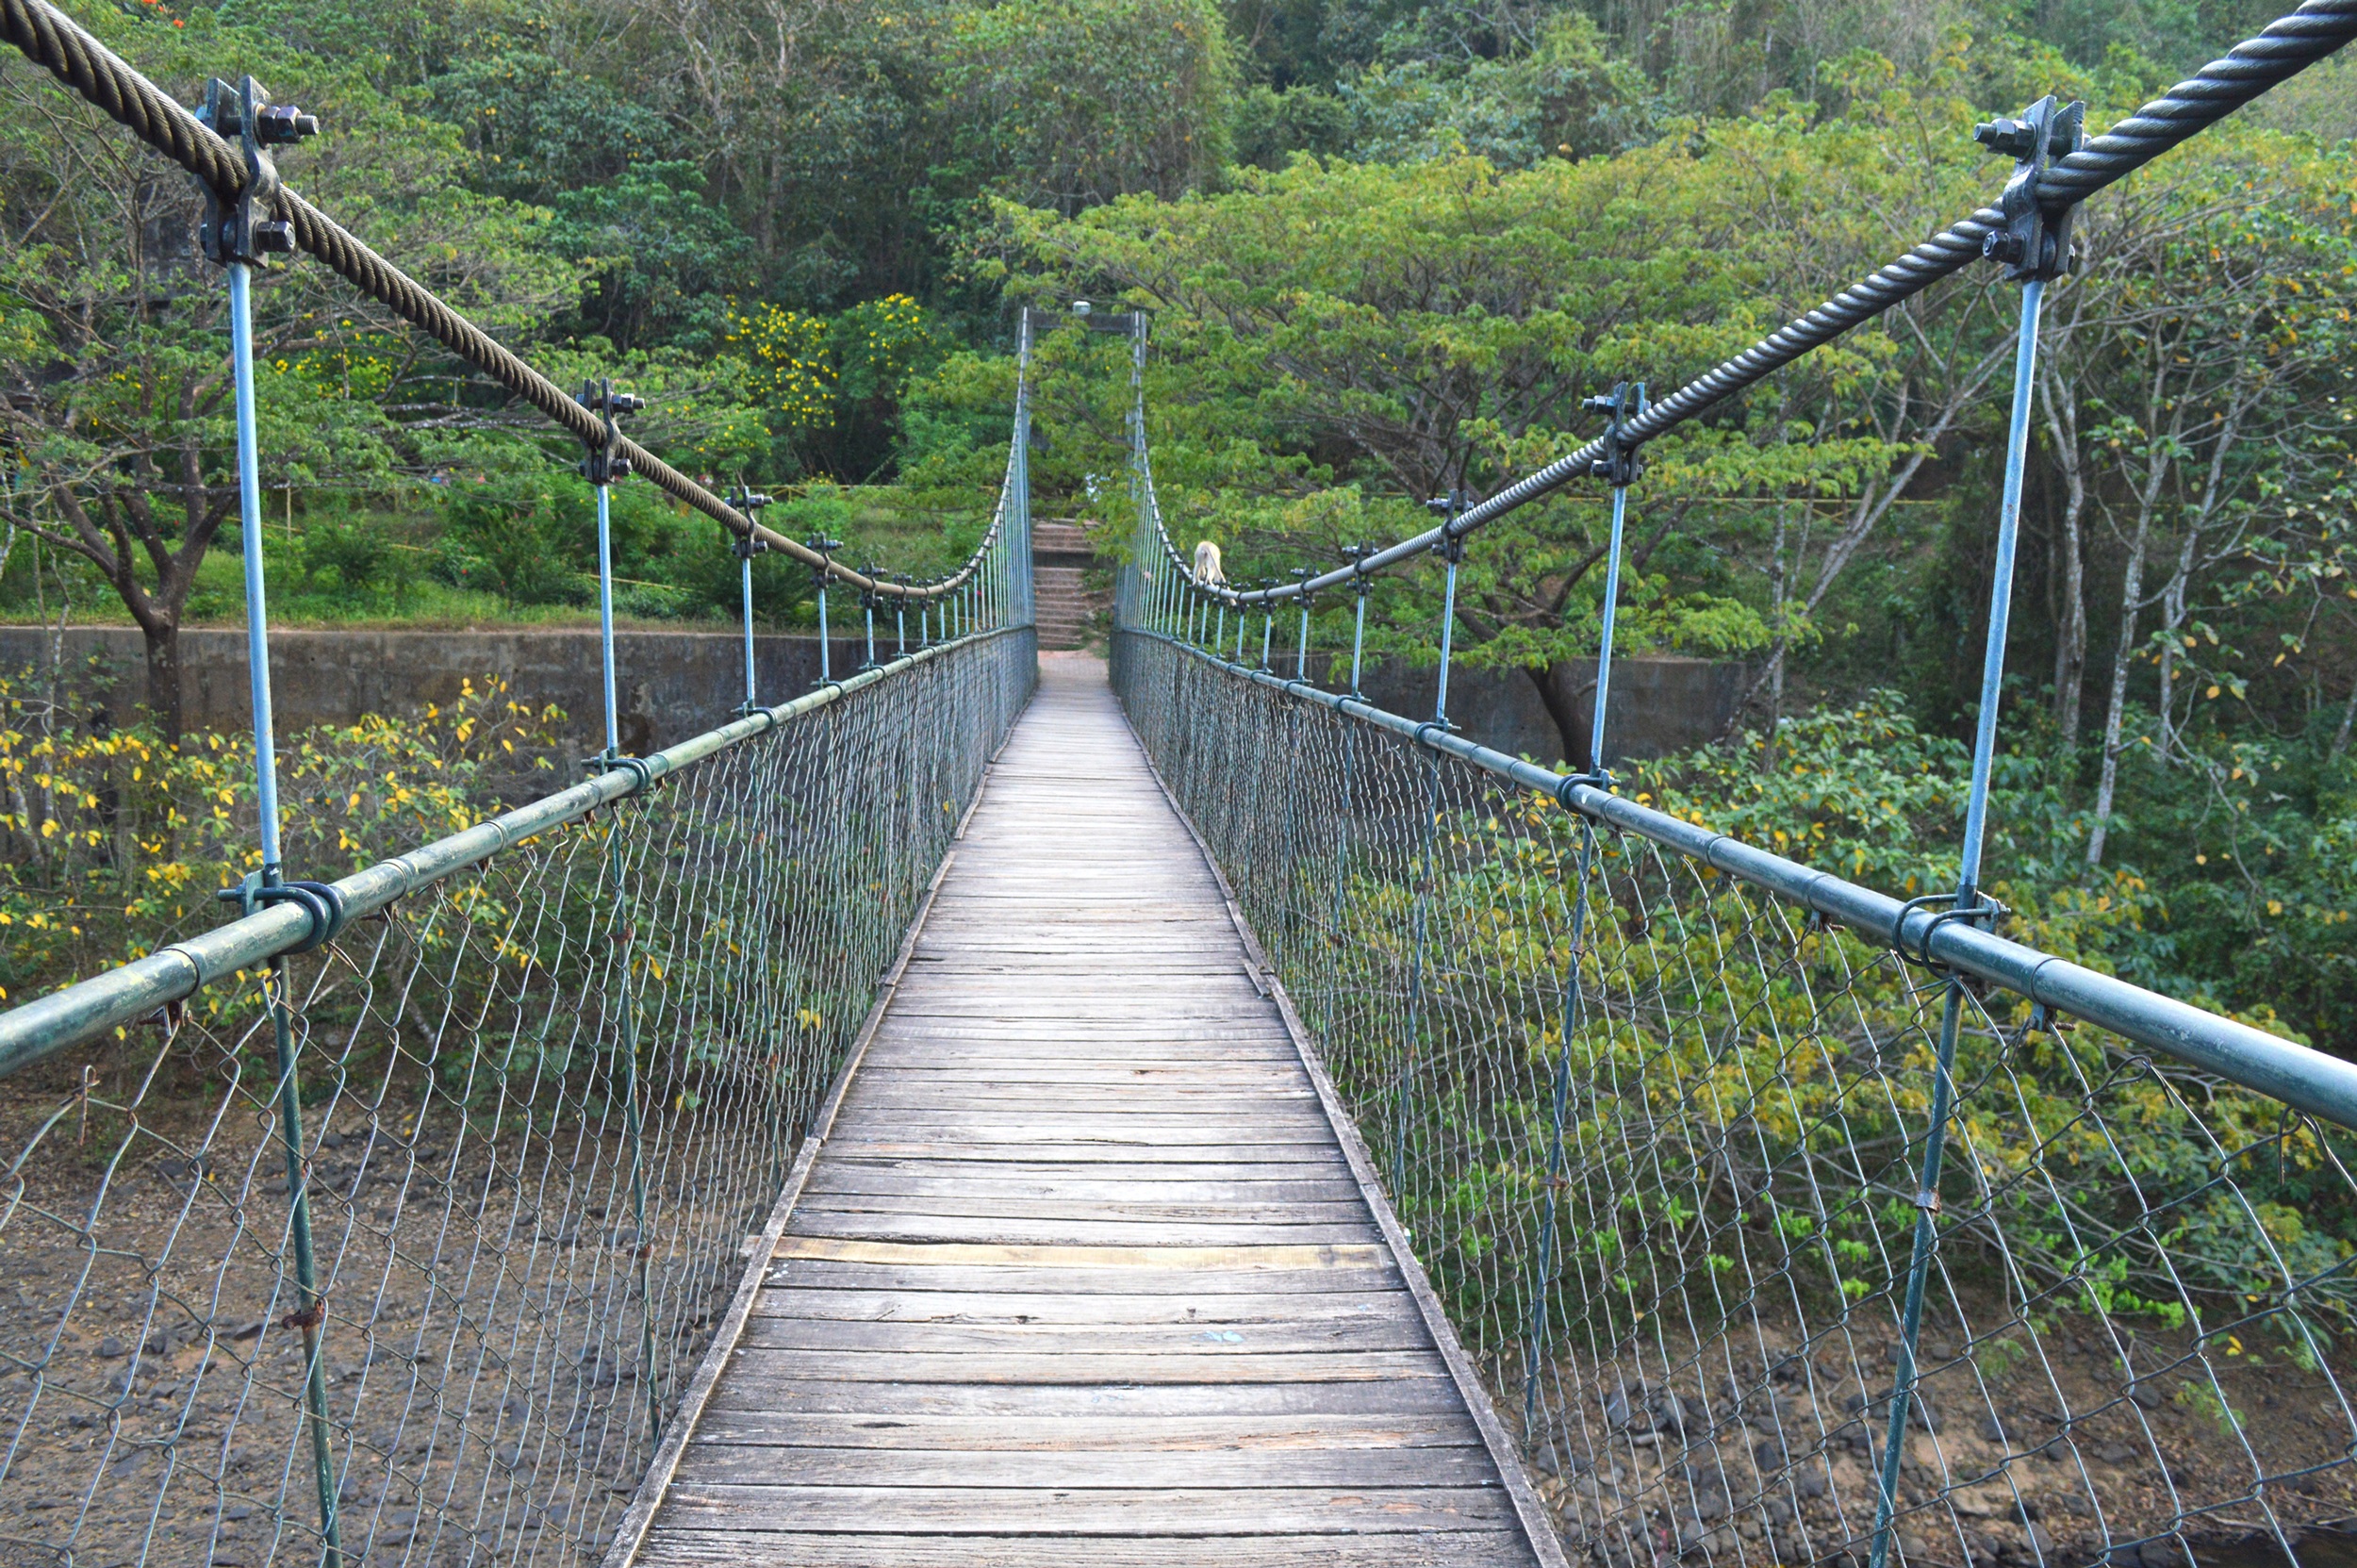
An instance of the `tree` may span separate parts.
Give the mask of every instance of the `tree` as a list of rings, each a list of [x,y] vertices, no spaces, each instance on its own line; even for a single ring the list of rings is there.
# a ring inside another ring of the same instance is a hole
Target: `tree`
[[[0,214],[10,239],[0,256],[0,454],[25,477],[8,490],[12,522],[91,564],[143,632],[149,704],[169,734],[181,726],[178,633],[202,561],[235,512],[237,496],[223,281],[194,242],[201,200],[192,183],[13,55],[1,64]],[[354,221],[387,255],[408,260],[453,301],[499,324],[547,302],[553,270],[518,253],[530,218],[453,186],[445,171],[455,141],[449,130],[407,114],[355,76],[199,14],[187,21],[107,11],[92,22],[101,39],[154,77],[190,95],[222,59],[243,61],[277,91],[321,113],[329,136],[285,159],[288,177]],[[453,381],[447,366],[317,267],[300,264],[260,272],[255,290],[258,405],[264,464],[291,482],[323,473],[386,478],[396,459],[387,403],[416,377]]]

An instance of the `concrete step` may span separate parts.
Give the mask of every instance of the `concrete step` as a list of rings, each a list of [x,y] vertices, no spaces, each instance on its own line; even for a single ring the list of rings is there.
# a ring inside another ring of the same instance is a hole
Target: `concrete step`
[[[1034,554],[1033,573],[1035,619],[1042,650],[1071,651],[1085,647],[1097,628],[1103,612],[1110,607],[1110,595],[1090,590],[1086,575],[1095,556],[1086,532],[1070,521],[1035,520],[1033,526]]]

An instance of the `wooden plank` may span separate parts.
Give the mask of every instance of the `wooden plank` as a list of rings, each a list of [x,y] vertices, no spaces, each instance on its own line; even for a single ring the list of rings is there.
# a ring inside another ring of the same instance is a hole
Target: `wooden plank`
[[[725,1520],[741,1528],[852,1533],[970,1533],[980,1521],[995,1521],[1001,1532],[1019,1519],[1026,1533],[1071,1536],[1236,1537],[1264,1533],[1389,1535],[1461,1531],[1492,1532],[1514,1522],[1511,1508],[1496,1488],[1223,1488],[1047,1489],[947,1486],[830,1486],[691,1484],[682,1479],[665,1503],[666,1522],[681,1527],[710,1527]]]
[[[674,1485],[831,1487],[986,1488],[1040,1493],[1089,1490],[1265,1488],[1420,1489],[1443,1488],[1496,1489],[1495,1469],[1479,1446],[1426,1448],[1130,1450],[1075,1449],[1046,1458],[1037,1450],[882,1450],[865,1448],[691,1444]]]
[[[771,1287],[799,1290],[949,1290],[1071,1296],[1176,1293],[1196,1296],[1399,1290],[1404,1279],[1388,1255],[1378,1266],[1298,1270],[1257,1269],[1080,1268],[997,1266],[955,1269],[802,1258],[776,1264],[766,1279]]]
[[[730,1369],[751,1381],[826,1379],[849,1382],[1051,1385],[1107,1384],[1129,1386],[1362,1382],[1384,1383],[1449,1378],[1445,1365],[1429,1351],[1255,1352],[1245,1345],[1204,1347],[1195,1353],[1140,1355],[1122,1350],[992,1354],[900,1350],[771,1350],[740,1341]]]
[[[751,1307],[755,1316],[923,1324],[1210,1325],[1301,1324],[1365,1320],[1421,1324],[1422,1320],[1404,1289],[1319,1293],[1215,1294],[1180,1291],[1122,1294],[1047,1295],[1036,1293],[907,1289],[884,1290],[788,1288],[762,1290]]]
[[[1140,1141],[1077,1142],[1058,1144],[942,1138],[912,1142],[877,1136],[869,1139],[846,1137],[847,1151],[865,1157],[928,1158],[964,1162],[997,1160],[1021,1164],[1050,1159],[1073,1163],[1136,1164],[1148,1153],[1158,1162],[1226,1167],[1253,1157],[1273,1161],[1289,1160],[1304,1168],[1325,1170],[1346,1168],[1338,1152],[1312,1145],[1263,1145],[1211,1144],[1199,1147]]]
[[[838,1378],[766,1378],[724,1376],[707,1409],[857,1414],[872,1418],[911,1414],[1051,1417],[1134,1414],[1153,1417],[1459,1415],[1465,1410],[1461,1395],[1446,1378],[1366,1381],[1182,1384],[1178,1385],[880,1382]]]
[[[930,1195],[886,1187],[875,1191],[811,1190],[807,1185],[799,1211],[844,1213],[1057,1219],[1157,1221],[1209,1221],[1230,1224],[1304,1225],[1367,1224],[1363,1207],[1347,1200],[1320,1201],[1267,1196],[1229,1196],[1189,1201],[1173,1201],[1154,1184],[1130,1184],[1120,1189],[1120,1196],[1066,1194],[1052,1183],[1033,1183],[1035,1195],[1018,1196],[1006,1190],[984,1194],[957,1188]]]
[[[1298,1245],[1380,1244],[1381,1234],[1371,1222],[1277,1225],[1250,1219],[1230,1223],[1197,1220],[943,1215],[866,1211],[830,1211],[799,1208],[792,1227],[797,1236],[853,1238],[882,1242],[981,1244],[1014,1246],[1054,1245],[1116,1245],[1215,1246],[1260,1244]]]
[[[896,1452],[948,1449],[1067,1453],[1325,1450],[1480,1446],[1479,1433],[1469,1417],[1458,1412],[1413,1415],[1169,1415],[1054,1416],[816,1413],[762,1410],[710,1411],[698,1428],[696,1443],[718,1445],[867,1447]]]
[[[1048,1174],[1012,1166],[951,1167],[951,1161],[898,1161],[875,1164],[844,1160],[823,1165],[805,1189],[811,1200],[853,1196],[888,1196],[912,1204],[936,1198],[982,1205],[1036,1200],[1062,1203],[1107,1202],[1179,1211],[1195,1206],[1306,1205],[1357,1213],[1357,1194],[1345,1181],[1310,1172],[1292,1178],[1202,1173],[1203,1167],[1154,1167],[1170,1175],[1099,1174],[1066,1167]],[[1261,1172],[1299,1167],[1229,1167]]]
[[[1105,1269],[1203,1271],[1311,1270],[1379,1267],[1391,1261],[1388,1249],[1377,1244],[1342,1244],[1314,1246],[1122,1246],[880,1243],[788,1233],[781,1239],[773,1255],[782,1260],[806,1259],[930,1267],[1035,1266],[1070,1270]]]
[[[984,1533],[958,1536],[863,1535],[666,1527],[653,1536],[642,1560],[652,1568],[1513,1568],[1532,1561],[1518,1531],[1470,1531],[1415,1537],[1261,1535],[1248,1538],[1066,1539]]]
[[[764,1314],[747,1323],[738,1341],[739,1347],[821,1352],[840,1350],[1058,1355],[1204,1356],[1208,1349],[1219,1360],[1252,1355],[1428,1350],[1431,1343],[1420,1320],[1397,1315],[1334,1318],[1316,1323],[988,1324],[912,1321],[901,1317],[862,1320],[790,1318]]]

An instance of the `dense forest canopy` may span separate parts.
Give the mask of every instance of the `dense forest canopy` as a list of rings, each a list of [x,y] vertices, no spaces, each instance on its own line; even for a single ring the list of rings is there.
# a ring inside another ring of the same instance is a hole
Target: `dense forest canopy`
[[[290,181],[562,380],[614,374],[651,399],[637,434],[693,472],[787,493],[771,520],[915,570],[956,559],[974,538],[1004,453],[1014,306],[1117,299],[1152,313],[1149,404],[1166,511],[1248,577],[1332,565],[1343,544],[1412,532],[1437,490],[1486,491],[1593,432],[1579,399],[1622,379],[1668,388],[1991,197],[2005,172],[1971,143],[1971,123],[2050,91],[2087,98],[2094,129],[2265,23],[2274,0],[75,0],[79,20],[187,101],[208,74],[248,72],[321,116],[328,134],[283,159]],[[2357,69],[2332,61],[2088,206],[2075,274],[2053,291],[2037,392],[1996,861],[2040,939],[2349,1048],[2357,984],[2357,587],[2351,587],[2350,309],[2357,297]],[[1656,446],[1635,505],[1622,648],[1742,659],[1753,679],[1741,734],[1652,785],[1856,877],[1914,888],[1953,831],[1953,748],[1975,692],[2016,292],[1975,268]],[[0,590],[11,615],[133,616],[165,675],[188,619],[237,614],[221,287],[194,247],[195,190],[13,56],[0,64],[0,461],[8,523]],[[259,290],[264,458],[287,537],[272,567],[281,603],[322,619],[565,614],[587,594],[588,497],[537,419],[309,264],[274,269]],[[1579,752],[1581,660],[1595,639],[1603,506],[1573,493],[1488,531],[1467,562],[1461,656],[1531,681]],[[1064,332],[1041,347],[1039,509],[1105,515],[1118,501],[1127,378],[1118,342]],[[616,498],[626,612],[651,619],[727,613],[734,569],[711,526],[628,486]],[[1379,646],[1428,657],[1434,596],[1412,573],[1377,595]],[[763,562],[762,614],[789,624],[806,613],[800,574]]]

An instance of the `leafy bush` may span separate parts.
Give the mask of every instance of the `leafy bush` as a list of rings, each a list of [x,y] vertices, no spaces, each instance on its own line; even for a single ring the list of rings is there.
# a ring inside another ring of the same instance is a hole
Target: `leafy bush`
[[[251,735],[190,732],[175,748],[145,724],[122,729],[75,722],[73,707],[24,676],[0,680],[0,1005],[12,1003],[220,923],[227,916],[214,895],[258,867]],[[331,880],[494,815],[519,781],[530,783],[552,767],[557,711],[532,712],[509,698],[503,681],[465,682],[457,703],[427,706],[415,719],[367,716],[349,725],[325,725],[282,739],[278,776],[288,873]]]

